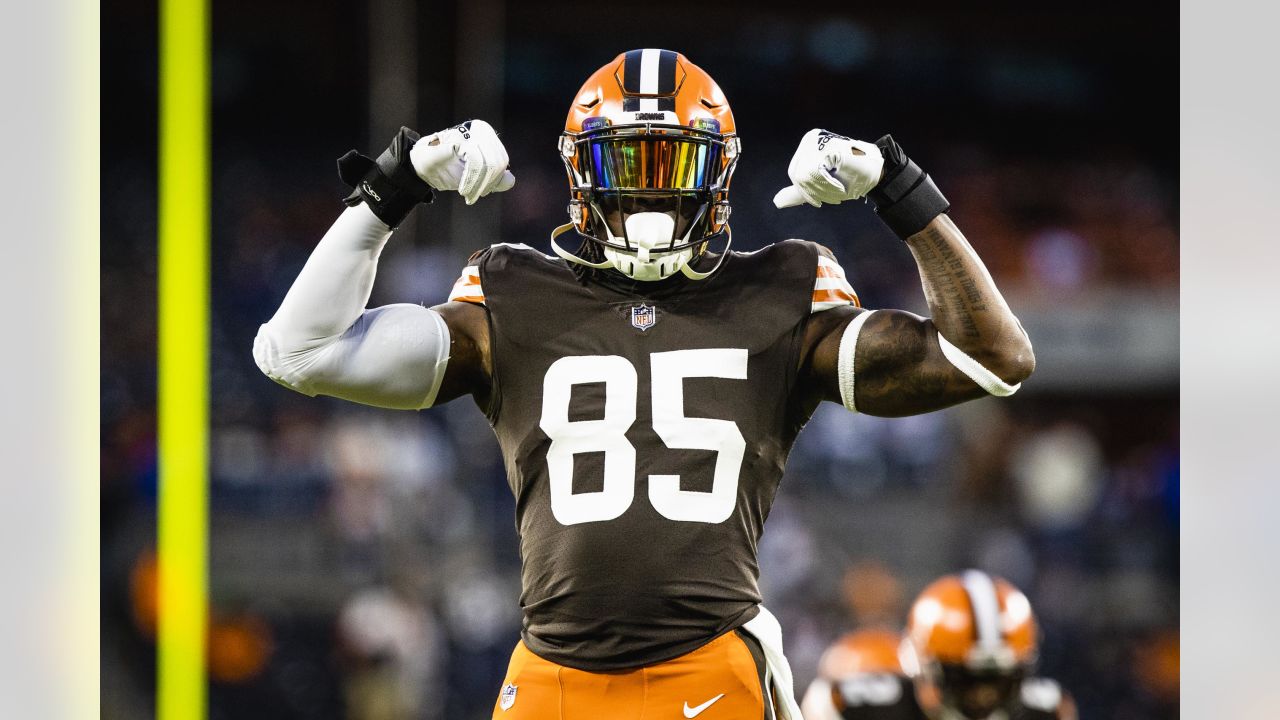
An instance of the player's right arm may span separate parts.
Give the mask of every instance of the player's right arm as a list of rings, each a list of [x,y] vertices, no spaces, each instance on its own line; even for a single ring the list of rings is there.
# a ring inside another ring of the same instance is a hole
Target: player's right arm
[[[416,205],[430,197],[431,189],[459,191],[470,205],[487,193],[506,190],[514,184],[503,146],[487,123],[474,121],[422,139],[403,128],[377,162],[351,152],[339,162],[340,174],[355,190],[347,200],[349,206],[320,241],[274,316],[260,328],[254,344],[254,357],[263,373],[287,387],[311,396],[324,394],[374,406],[417,410],[467,394],[483,394],[488,388],[488,335],[484,308],[454,301],[431,309],[407,303],[366,309],[380,254],[392,231]]]

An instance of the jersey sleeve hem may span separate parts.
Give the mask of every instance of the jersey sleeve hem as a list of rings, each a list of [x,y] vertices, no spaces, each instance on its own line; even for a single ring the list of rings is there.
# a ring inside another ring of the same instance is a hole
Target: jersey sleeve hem
[[[844,270],[829,251],[820,246],[815,273],[815,281],[811,306],[811,314],[831,309],[850,305],[862,307],[858,296],[846,278]]]

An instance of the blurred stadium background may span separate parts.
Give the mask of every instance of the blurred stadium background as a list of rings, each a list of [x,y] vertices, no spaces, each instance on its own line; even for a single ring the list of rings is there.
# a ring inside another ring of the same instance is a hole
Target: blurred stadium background
[[[663,47],[682,51],[717,78],[733,105],[745,148],[733,191],[735,242],[744,249],[798,236],[832,246],[866,305],[925,310],[911,255],[863,206],[775,211],[771,202],[799,136],[817,125],[869,140],[891,131],[935,177],[953,203],[952,214],[986,261],[1035,341],[1040,370],[1017,396],[891,422],[824,408],[800,437],[764,537],[761,564],[765,601],[781,619],[801,692],[826,644],[857,623],[900,620],[909,599],[936,575],[970,565],[1001,574],[1027,591],[1043,624],[1041,669],[1076,694],[1083,718],[1172,718],[1178,715],[1178,314],[1177,17],[1174,9],[1098,3],[1034,5],[992,15],[927,1],[906,9],[649,2],[639,10],[599,2],[324,2],[213,3],[213,249],[210,718],[487,718],[520,623],[513,507],[488,423],[466,400],[415,415],[291,394],[258,373],[250,344],[340,207],[334,159],[351,147],[378,152],[402,123],[428,133],[470,116],[488,119],[502,132],[519,182],[513,191],[472,208],[445,197],[404,227],[386,251],[372,302],[442,302],[467,253],[495,241],[545,246],[548,230],[563,220],[567,189],[554,146],[571,96],[590,72],[626,48]],[[102,206],[102,717],[134,720],[154,716],[156,89],[156,5],[112,0],[103,15]]]

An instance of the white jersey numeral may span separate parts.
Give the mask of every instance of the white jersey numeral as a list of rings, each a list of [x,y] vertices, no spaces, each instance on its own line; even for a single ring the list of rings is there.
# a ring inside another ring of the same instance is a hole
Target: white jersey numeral
[[[638,385],[636,369],[621,356],[571,356],[555,361],[544,376],[543,403],[540,427],[551,440],[547,455],[552,513],[564,525],[611,520],[621,515],[633,502],[637,452],[625,435],[636,419]],[[699,449],[717,452],[711,492],[680,490],[680,475],[650,475],[649,497],[654,509],[671,520],[720,524],[731,516],[734,509],[746,442],[734,421],[684,416],[684,378],[696,377],[747,379],[748,352],[744,349],[705,349],[651,353],[651,376],[653,428],[666,445],[674,449]],[[605,389],[604,417],[594,420],[568,420],[572,385],[603,382]],[[602,490],[576,493],[572,491],[574,454],[604,452],[604,474]]]
[[[684,417],[684,381],[685,377],[711,377],[746,380],[748,357],[746,349],[703,349],[655,353],[651,355],[652,413],[653,428],[667,446],[674,449],[702,449],[717,451],[711,493],[680,490],[680,475],[649,475],[649,498],[655,509],[669,520],[720,523],[729,518],[735,508],[740,471],[746,445],[736,423],[724,420]]]
[[[547,452],[552,512],[557,521],[565,525],[615,519],[632,504],[637,451],[624,434],[636,420],[637,374],[631,363],[619,356],[573,356],[559,359],[549,368],[544,378],[542,418],[539,426],[552,440]],[[605,383],[605,410],[603,419],[570,421],[568,417],[572,384]],[[604,451],[603,489],[594,492],[572,493],[574,455],[580,453]]]

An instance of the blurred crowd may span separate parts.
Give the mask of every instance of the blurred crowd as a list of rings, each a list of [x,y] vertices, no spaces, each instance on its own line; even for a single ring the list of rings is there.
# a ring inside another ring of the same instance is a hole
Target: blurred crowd
[[[258,324],[269,318],[310,251],[342,206],[329,158],[362,141],[359,119],[327,117],[288,145],[252,136],[243,99],[221,85],[215,62],[215,127],[237,128],[215,136],[212,364],[210,717],[384,720],[487,717],[520,625],[518,563],[513,504],[491,429],[467,399],[417,414],[379,410],[293,394],[259,374],[249,352]],[[765,602],[781,620],[799,691],[813,677],[820,652],[843,632],[863,623],[901,625],[907,601],[937,575],[972,566],[1003,576],[1026,591],[1043,625],[1041,672],[1071,690],[1084,718],[1149,719],[1178,716],[1178,389],[1166,383],[1128,392],[1037,390],[1034,377],[1022,393],[923,416],[883,421],[824,405],[800,436],[762,540],[761,579]],[[1033,294],[1061,304],[1116,286],[1139,294],[1177,287],[1177,174],[1147,151],[1117,152],[1112,143],[1079,153],[1079,138],[1063,138],[1069,150],[1015,151],[988,137],[918,120],[893,133],[930,171],[953,203],[952,214],[1012,299]],[[116,150],[103,149],[102,310],[103,718],[150,718],[154,687],[155,579],[155,158],[145,122]],[[563,213],[567,188],[553,148],[567,95],[537,84],[537,63],[571,75],[566,88],[624,47],[600,48],[588,61],[513,37],[509,43],[507,104],[529,103],[533,117],[509,116],[506,138],[519,184],[506,198],[465,210],[455,199],[438,199],[386,252],[372,302],[442,302],[468,252],[493,240],[541,246]],[[781,120],[747,77],[723,60],[727,50],[683,49],[730,90],[746,149],[733,192],[735,246],[748,249],[791,236],[831,245],[866,306],[925,310],[911,256],[864,206],[776,211],[769,200],[785,180],[786,160],[811,118]],[[808,36],[810,59],[793,63],[795,95],[822,77],[855,78],[880,56],[872,43],[863,56],[820,34]],[[500,213],[499,238],[461,239],[433,220],[466,211]],[[1032,94],[1004,111],[1012,123],[1032,122],[1046,112]],[[829,120],[837,131],[864,132],[864,122],[837,123],[851,110],[837,107]],[[237,38],[221,51],[223,60],[266,40]],[[838,37],[877,37],[870,29],[836,23]],[[1014,145],[1038,147],[1033,126]],[[1017,84],[1022,75],[995,72],[995,80]]]

